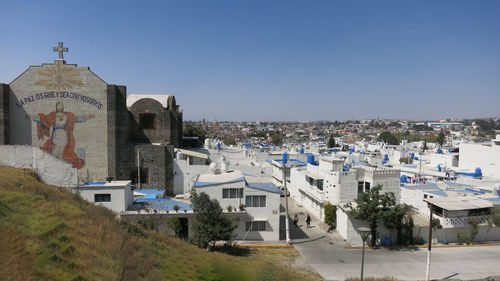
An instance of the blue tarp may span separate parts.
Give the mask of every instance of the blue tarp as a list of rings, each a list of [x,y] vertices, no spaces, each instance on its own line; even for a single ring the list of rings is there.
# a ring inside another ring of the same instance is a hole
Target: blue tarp
[[[275,193],[282,194],[282,193],[274,184],[270,182],[266,183],[258,182],[247,182],[246,184],[248,187],[264,191]]]
[[[139,192],[145,194],[150,194],[159,196],[163,195],[165,191],[164,190],[152,189],[136,189],[135,192]]]
[[[229,183],[243,181],[246,179],[243,177],[239,177],[241,178],[235,178],[237,179],[230,180],[226,182],[195,182],[193,186],[196,187],[200,187],[212,185],[225,183]]]
[[[174,210],[174,205],[178,205],[180,211],[189,210],[193,210],[193,209],[190,204],[174,200],[174,199],[169,198],[149,199],[145,198],[141,198],[134,201],[136,203],[147,203],[150,208],[162,211],[168,210],[170,211]]]
[[[426,192],[436,195],[444,197],[448,197],[446,193],[442,190],[435,190],[431,191],[426,191]]]

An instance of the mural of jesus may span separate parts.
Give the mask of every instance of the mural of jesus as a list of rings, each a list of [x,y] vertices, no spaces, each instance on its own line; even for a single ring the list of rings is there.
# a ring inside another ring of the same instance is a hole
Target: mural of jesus
[[[76,124],[95,118],[95,114],[79,115],[78,116],[71,112],[64,111],[64,104],[60,100],[56,105],[56,111],[50,112],[49,114],[39,113],[35,116],[28,115],[26,116],[37,123],[37,137],[42,140],[46,137],[49,137],[40,148],[58,158],[62,159],[67,162],[72,164],[74,168],[81,169],[85,164],[85,160],[80,158],[75,152],[75,140],[73,132]]]

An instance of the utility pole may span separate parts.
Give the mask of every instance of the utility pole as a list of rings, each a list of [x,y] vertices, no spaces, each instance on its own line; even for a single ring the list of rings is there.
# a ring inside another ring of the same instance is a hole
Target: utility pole
[[[137,177],[138,189],[141,189],[140,182],[140,152],[141,151],[137,150]]]
[[[427,259],[426,276],[426,280],[429,281],[430,272],[431,254],[432,235],[432,203],[429,203],[430,212],[429,229],[428,246]]]
[[[285,221],[286,235],[286,241],[287,245],[290,245],[290,241],[289,222],[288,203],[288,198],[287,194],[288,194],[287,188],[286,177],[286,171],[287,167],[285,163],[284,164],[285,161],[282,162],[283,168],[282,166],[283,174],[283,181],[285,192],[285,207],[286,217]]]

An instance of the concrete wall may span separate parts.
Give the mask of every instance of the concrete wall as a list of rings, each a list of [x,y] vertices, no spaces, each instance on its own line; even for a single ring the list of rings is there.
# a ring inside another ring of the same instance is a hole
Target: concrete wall
[[[28,168],[36,171],[41,181],[47,184],[65,187],[77,187],[77,169],[72,167],[72,165],[45,152],[37,147],[18,145],[0,145],[0,165],[11,166],[17,168]]]

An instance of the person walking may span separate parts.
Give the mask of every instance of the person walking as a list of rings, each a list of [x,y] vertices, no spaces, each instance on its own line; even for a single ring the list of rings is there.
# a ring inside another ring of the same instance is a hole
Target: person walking
[[[308,213],[306,219],[307,228],[310,228],[311,218]]]
[[[295,216],[293,220],[293,223],[296,229],[298,226],[298,216],[296,213]]]

